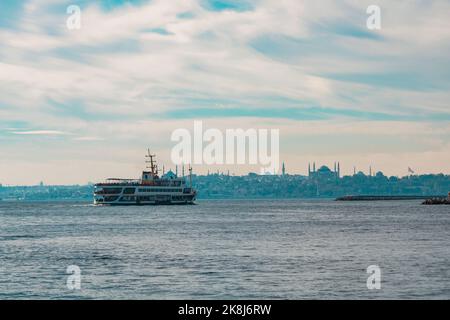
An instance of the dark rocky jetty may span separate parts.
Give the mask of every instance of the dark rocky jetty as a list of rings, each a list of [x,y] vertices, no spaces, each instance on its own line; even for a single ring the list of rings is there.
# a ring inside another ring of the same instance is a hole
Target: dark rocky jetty
[[[429,198],[431,199],[427,199],[421,204],[428,205],[450,205],[450,199],[448,198]]]
[[[425,200],[429,198],[442,198],[440,197],[433,196],[407,195],[402,196],[400,195],[396,196],[390,195],[380,195],[376,196],[364,195],[348,195],[350,196],[345,196],[336,198],[335,200],[338,201],[379,201],[412,200]]]

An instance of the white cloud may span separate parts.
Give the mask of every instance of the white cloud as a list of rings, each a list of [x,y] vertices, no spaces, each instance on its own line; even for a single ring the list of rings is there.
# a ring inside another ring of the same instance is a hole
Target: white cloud
[[[283,129],[289,141],[305,137],[321,142],[308,153],[329,149],[319,136],[341,134],[377,137],[396,136],[426,144],[432,153],[441,154],[440,142],[449,138],[448,121],[430,121],[449,112],[449,71],[442,67],[450,62],[450,21],[447,17],[450,7],[449,1],[437,0],[428,3],[379,0],[382,11],[382,30],[375,33],[383,41],[376,41],[367,36],[344,35],[355,29],[365,32],[366,9],[370,1],[331,1],[264,0],[256,2],[254,11],[207,11],[195,0],[174,1],[156,0],[141,6],[126,6],[107,12],[95,5],[82,6],[82,30],[69,31],[65,28],[66,10],[55,11],[58,0],[28,1],[16,29],[0,28],[0,127],[15,127],[14,122],[23,122],[27,129],[13,130],[15,136],[70,136],[68,143],[92,141],[83,145],[95,146],[96,142],[113,149],[125,148],[133,157],[149,144],[156,145],[160,152],[167,152],[171,129],[192,123],[191,119],[185,120],[155,118],[156,114],[186,108],[225,106],[246,109],[307,108],[316,107],[400,116],[396,121],[370,121],[366,118],[356,119],[336,113],[332,119],[305,123],[294,119],[240,118],[218,118],[209,120],[219,127],[267,125],[270,121]],[[418,88],[378,83],[370,78],[371,74],[404,75],[405,82],[419,83]],[[331,75],[367,75],[369,81],[345,81]],[[268,39],[263,50],[257,50],[254,41]],[[354,148],[350,152],[365,157],[367,153]],[[190,11],[194,18],[182,18],[178,15]],[[152,28],[166,30],[167,35],[151,32]],[[40,151],[49,154],[52,147],[50,143]],[[398,145],[398,153],[409,149],[404,145]],[[293,159],[296,153],[287,151],[286,157]],[[430,85],[421,91],[420,84]],[[24,142],[15,141],[18,149]],[[425,159],[416,155],[417,163]],[[400,118],[418,118],[406,121]]]
[[[77,137],[72,140],[76,141],[103,141],[106,139],[99,137],[86,136],[84,137]]]
[[[12,134],[19,135],[44,135],[49,136],[62,135],[66,135],[67,133],[61,131],[51,130],[36,130],[32,131],[15,131],[11,132]]]

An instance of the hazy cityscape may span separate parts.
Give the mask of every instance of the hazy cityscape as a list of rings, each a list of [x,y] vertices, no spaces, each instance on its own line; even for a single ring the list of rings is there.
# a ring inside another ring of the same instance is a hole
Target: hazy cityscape
[[[386,176],[381,172],[374,173],[370,172],[366,174],[360,171],[356,172],[352,175],[341,176],[338,162],[333,170],[326,166],[322,166],[316,169],[314,164],[310,166],[308,175],[290,174],[284,168],[280,175],[261,175],[254,173],[241,176],[235,176],[228,173],[218,173],[203,175],[197,175],[193,174],[192,179],[193,186],[198,190],[198,199],[234,199],[277,198],[334,198],[349,195],[371,195],[378,196],[382,195],[397,196],[445,196],[450,189],[450,175],[438,174],[409,175],[404,177]],[[10,186],[0,185],[0,199],[18,201],[75,200],[91,200],[93,196],[93,182],[86,185],[64,185],[52,186],[42,183],[36,186]],[[167,175],[173,175],[173,172],[168,172]]]

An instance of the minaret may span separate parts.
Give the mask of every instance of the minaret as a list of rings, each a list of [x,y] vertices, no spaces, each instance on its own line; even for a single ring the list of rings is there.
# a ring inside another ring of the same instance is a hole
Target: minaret
[[[314,161],[313,163],[313,173],[317,172],[316,171],[316,166]]]
[[[311,166],[309,162],[308,165],[308,176],[311,176]]]
[[[336,180],[338,176],[337,169],[337,163],[335,160],[334,165],[334,173]]]
[[[338,162],[338,178],[340,178],[340,162]]]
[[[353,174],[356,175],[356,167],[354,165],[353,170],[354,168],[353,172],[354,170]]]
[[[285,164],[283,161],[282,168],[282,176],[285,176]]]
[[[369,175],[371,178],[372,174],[372,168],[370,165],[369,170]]]
[[[176,172],[175,173],[177,178],[178,176],[178,165],[176,165]]]

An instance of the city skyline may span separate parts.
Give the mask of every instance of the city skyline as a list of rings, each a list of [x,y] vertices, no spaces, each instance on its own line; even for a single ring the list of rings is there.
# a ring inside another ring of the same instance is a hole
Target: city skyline
[[[191,0],[179,1],[85,1],[26,0],[1,2],[0,10],[0,183],[12,185],[53,184],[81,184],[103,180],[109,177],[139,177],[146,149],[150,147],[167,169],[176,167],[171,162],[171,133],[180,128],[192,129],[194,121],[202,120],[206,126],[224,132],[228,129],[276,129],[280,131],[280,167],[284,160],[287,172],[307,175],[308,162],[333,167],[334,161],[340,161],[342,175],[353,174],[354,167],[367,173],[370,167],[389,176],[405,176],[410,166],[417,174],[436,173],[450,174],[450,72],[450,21],[446,14],[450,9],[449,1],[435,0],[427,3],[378,1],[381,11],[381,30],[369,30],[366,25],[369,1],[323,1],[319,3],[292,0],[278,1]],[[200,173],[229,170],[237,175],[260,171],[259,167],[246,164],[230,166],[194,166],[194,171]],[[71,4],[81,8],[81,29],[67,29],[68,8]]]
[[[283,160],[280,165],[280,170],[276,173],[267,172],[263,173],[252,171],[251,170],[243,173],[237,174],[230,169],[226,169],[227,166],[204,166],[203,170],[197,171],[193,168],[201,166],[192,165],[193,171],[193,176],[199,176],[204,177],[217,175],[237,177],[242,177],[255,175],[262,176],[288,176],[310,178],[314,178],[321,171],[325,173],[325,176],[331,175],[337,178],[342,178],[356,176],[362,174],[367,177],[375,177],[380,174],[387,178],[395,177],[400,178],[417,177],[442,174],[449,177],[449,174],[441,173],[416,172],[412,168],[407,167],[404,174],[398,175],[393,175],[387,174],[384,170],[370,166],[367,168],[359,168],[355,166],[343,166],[347,170],[342,171],[341,161],[333,161],[334,168],[328,164],[318,163],[314,161],[308,162],[308,166],[303,172],[291,171]],[[0,186],[6,187],[37,186],[64,186],[79,185],[81,186],[94,184],[112,178],[112,175],[95,181],[89,181],[78,183],[71,183],[67,184],[57,183],[48,183],[43,179],[32,183],[16,184],[5,183],[5,181],[0,181]],[[189,165],[181,166],[169,166],[161,165],[159,171],[159,176],[163,176],[171,171],[175,176],[184,177],[188,177]],[[124,179],[139,180],[139,173],[137,175],[123,176],[114,178]],[[144,164],[141,169],[147,170]]]
[[[411,175],[403,177],[388,177],[378,172],[371,176],[358,172],[353,175],[339,176],[339,169],[333,170],[322,166],[315,171],[311,170],[308,176],[291,174],[267,175],[260,175],[253,173],[242,176],[235,176],[227,173],[213,172],[203,175],[193,174],[192,179],[193,186],[198,192],[197,197],[203,199],[250,199],[254,198],[267,199],[282,199],[286,198],[295,199],[320,198],[336,199],[350,195],[355,196],[387,197],[396,196],[408,196],[417,199],[427,199],[435,197],[445,197],[450,187],[450,175]],[[94,184],[76,185],[47,185],[43,181],[39,185],[31,186],[0,186],[0,199],[9,201],[24,200],[56,201],[61,200],[92,200],[92,195],[96,188]],[[166,172],[163,178],[168,180],[177,178],[175,172]],[[178,173],[182,176],[182,169]]]

